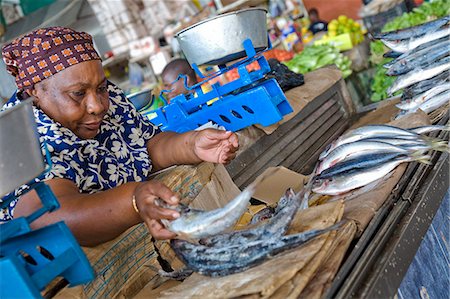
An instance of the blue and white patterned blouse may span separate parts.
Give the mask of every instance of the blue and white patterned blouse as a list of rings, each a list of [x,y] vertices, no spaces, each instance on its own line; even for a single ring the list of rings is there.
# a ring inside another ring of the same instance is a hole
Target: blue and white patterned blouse
[[[145,180],[148,176],[152,168],[151,161],[146,148],[146,142],[159,132],[159,129],[141,116],[119,88],[108,81],[108,88],[110,104],[109,109],[102,122],[99,134],[93,139],[84,140],[79,138],[70,130],[50,118],[40,109],[33,106],[41,146],[45,142],[51,155],[52,167],[50,171],[39,176],[35,181],[43,181],[55,178],[64,178],[73,181],[82,193],[93,193],[109,189],[128,182],[137,182]],[[18,200],[14,200],[6,209],[0,209],[0,223],[13,219],[13,210]],[[16,97],[12,97],[1,110],[7,109],[21,102]],[[18,198],[29,186],[24,185],[14,191]]]

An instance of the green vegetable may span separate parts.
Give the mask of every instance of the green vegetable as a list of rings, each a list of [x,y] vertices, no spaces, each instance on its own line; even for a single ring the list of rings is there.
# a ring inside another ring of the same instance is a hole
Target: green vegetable
[[[348,57],[344,56],[338,49],[332,46],[327,44],[322,45],[318,45],[308,46],[300,53],[295,55],[292,60],[283,63],[289,68],[289,69],[297,73],[306,73],[327,65],[336,64],[338,68],[342,71],[344,79],[352,73],[351,66],[351,62]]]
[[[421,24],[450,14],[450,0],[437,0],[432,2],[427,2],[418,7],[413,9],[413,11],[409,13],[405,13],[389,22],[385,24],[382,30],[384,32],[394,31],[399,29],[403,29]],[[390,49],[385,47],[381,41],[375,41],[370,44],[371,55],[370,62],[374,65],[376,65],[376,70],[371,87],[372,92],[371,99],[373,102],[379,101],[388,97],[386,91],[389,86],[394,82],[396,78],[387,76],[386,70],[381,66],[392,59],[384,59],[382,55]]]

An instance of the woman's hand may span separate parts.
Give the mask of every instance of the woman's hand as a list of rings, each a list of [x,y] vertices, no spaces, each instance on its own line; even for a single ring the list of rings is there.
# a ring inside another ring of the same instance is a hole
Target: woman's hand
[[[234,159],[239,146],[237,134],[233,133],[234,132],[211,129],[206,129],[194,133],[193,149],[195,154],[200,160],[210,162],[225,164],[229,163],[233,159]]]
[[[147,181],[149,182],[142,183],[135,189],[134,194],[139,213],[141,217],[146,224],[152,236],[156,239],[167,239],[174,238],[176,235],[165,228],[160,220],[163,219],[173,220],[180,216],[178,212],[170,209],[166,209],[158,206],[155,201],[158,197],[170,205],[177,205],[179,201],[178,196],[163,184],[157,181]]]

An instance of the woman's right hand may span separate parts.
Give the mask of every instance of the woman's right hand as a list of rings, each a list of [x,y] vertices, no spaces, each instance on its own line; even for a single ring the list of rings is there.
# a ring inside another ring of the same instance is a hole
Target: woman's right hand
[[[177,205],[179,201],[179,196],[159,181],[151,181],[143,182],[136,187],[134,194],[138,210],[141,217],[146,224],[150,232],[155,239],[169,239],[174,238],[176,234],[166,229],[160,220],[163,219],[174,220],[180,216],[178,212],[170,209],[166,209],[159,206],[155,202],[158,197],[170,205]]]

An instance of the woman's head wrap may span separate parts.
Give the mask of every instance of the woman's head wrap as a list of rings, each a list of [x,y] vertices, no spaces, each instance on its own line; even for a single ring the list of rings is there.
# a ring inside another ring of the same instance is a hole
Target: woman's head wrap
[[[92,36],[87,33],[75,31],[69,28],[59,27],[46,28],[38,29],[16,39],[2,48],[2,55],[8,72],[15,77],[16,84],[19,90],[26,90],[31,89],[37,83],[71,66],[85,61],[96,60],[102,60],[93,46]]]

